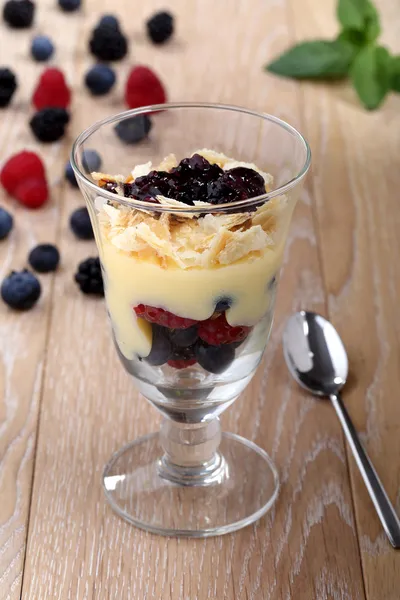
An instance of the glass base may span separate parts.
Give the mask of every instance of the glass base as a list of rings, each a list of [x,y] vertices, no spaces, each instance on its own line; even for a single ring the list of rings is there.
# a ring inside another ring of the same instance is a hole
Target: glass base
[[[136,440],[123,448],[114,455],[106,466],[103,475],[103,485],[108,502],[119,516],[138,527],[156,534],[187,537],[205,537],[229,533],[253,523],[270,509],[277,498],[279,487],[278,473],[267,453],[252,442],[231,433],[223,433],[219,449],[208,469],[205,477],[197,478],[195,473],[177,483],[178,477],[166,468],[158,432]]]

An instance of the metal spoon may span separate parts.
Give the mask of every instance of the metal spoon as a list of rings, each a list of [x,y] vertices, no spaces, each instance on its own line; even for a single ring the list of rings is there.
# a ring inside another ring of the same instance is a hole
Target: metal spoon
[[[339,392],[346,382],[348,371],[348,361],[346,351],[338,334],[330,322],[321,316],[311,312],[300,311],[289,318],[284,332],[283,341],[284,354],[287,365],[292,375],[299,384],[313,394],[324,397],[329,397],[334,407],[369,493],[384,529],[393,547],[400,548],[400,521],[368,456],[362,445],[352,422],[343,403]]]

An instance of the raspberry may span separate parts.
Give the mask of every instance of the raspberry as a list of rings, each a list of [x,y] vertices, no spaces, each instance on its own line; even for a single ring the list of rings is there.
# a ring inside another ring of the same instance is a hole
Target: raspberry
[[[27,179],[45,179],[45,171],[43,163],[37,154],[29,151],[22,151],[12,156],[5,164],[0,174],[0,181],[9,194],[13,194],[18,185]]]
[[[63,72],[56,68],[47,68],[42,74],[31,101],[38,110],[48,107],[55,107],[66,108],[69,106],[71,99],[71,94],[64,77]]]
[[[176,369],[183,369],[190,366],[194,365],[198,361],[194,358],[190,358],[192,359],[178,359],[176,360],[172,359],[167,361],[167,364],[172,367]]]
[[[148,67],[139,65],[133,68],[127,80],[125,92],[125,100],[129,108],[135,108],[152,104],[160,104],[165,103],[167,99],[166,92],[158,76]]]
[[[211,318],[200,323],[198,329],[198,334],[200,338],[208,344],[217,346],[221,344],[235,342],[243,340],[247,335],[250,330],[250,327],[244,326],[232,326],[228,324],[224,312],[216,318]]]
[[[173,329],[185,329],[197,323],[197,321],[189,318],[180,317],[161,308],[140,304],[134,308],[136,315],[145,319],[150,322]]]
[[[48,188],[45,179],[39,178],[30,178],[28,179],[24,179],[17,187],[14,192],[14,196],[23,204],[29,208],[38,208],[44,204],[48,198]]]

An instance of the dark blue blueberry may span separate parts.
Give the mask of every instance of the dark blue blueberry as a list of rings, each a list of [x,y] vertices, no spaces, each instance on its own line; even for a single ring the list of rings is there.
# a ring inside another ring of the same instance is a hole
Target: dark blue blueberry
[[[121,140],[128,144],[135,144],[146,138],[151,129],[152,125],[151,119],[147,115],[139,115],[120,121],[115,127],[116,133]]]
[[[28,258],[29,263],[34,270],[41,273],[45,273],[57,270],[60,258],[60,255],[57,247],[51,244],[41,244],[32,249]]]
[[[87,209],[84,205],[83,207],[77,209],[71,214],[70,221],[70,226],[73,232],[77,238],[87,240],[94,238],[94,234],[89,214]]]
[[[32,273],[26,269],[20,272],[16,272],[12,271],[9,276],[4,279],[1,286],[1,297],[6,304],[12,308],[19,310],[29,310],[35,305],[41,294],[41,287],[39,282],[33,273]]]
[[[61,9],[66,12],[72,12],[80,8],[81,4],[81,0],[58,0],[58,3]]]
[[[168,331],[166,328],[153,324],[152,329],[153,336],[152,337],[152,345],[150,353],[144,360],[155,367],[166,363],[172,357],[172,345],[168,335]]]
[[[217,303],[215,309],[218,312],[223,312],[229,309],[232,305],[232,299],[228,297],[224,297],[217,301]]]
[[[13,218],[11,214],[7,211],[1,207],[0,208],[0,240],[5,239],[13,228]]]
[[[100,96],[108,93],[114,85],[116,81],[116,75],[112,68],[106,65],[96,65],[88,70],[85,76],[85,84],[93,95]]]
[[[88,174],[94,171],[99,171],[101,166],[102,162],[101,158],[97,151],[91,149],[83,150],[82,157],[82,165],[84,169]]]
[[[198,338],[197,327],[193,326],[186,329],[180,329],[170,330],[170,338],[173,345],[179,348],[190,346],[196,342]]]
[[[148,35],[152,41],[156,44],[161,44],[168,40],[171,36],[174,28],[173,17],[171,14],[165,11],[161,11],[163,12],[158,12],[151,17],[146,23]]]
[[[41,62],[47,61],[54,53],[54,46],[51,40],[46,36],[38,36],[33,39],[31,46],[31,52],[32,56],[36,61]]]
[[[68,161],[65,167],[65,177],[73,187],[78,187],[78,183],[74,172],[70,161]]]
[[[100,27],[105,25],[118,31],[120,28],[119,22],[116,16],[109,14],[107,14],[102,16],[98,24]]]
[[[235,357],[235,349],[233,344],[225,344],[218,346],[213,346],[203,343],[196,345],[195,356],[199,364],[206,370],[215,374],[219,374],[226,370],[232,363]]]

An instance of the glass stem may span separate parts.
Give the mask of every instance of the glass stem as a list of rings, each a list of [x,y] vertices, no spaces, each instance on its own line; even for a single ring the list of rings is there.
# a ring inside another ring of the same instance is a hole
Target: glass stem
[[[191,424],[179,423],[166,417],[162,422],[160,433],[160,440],[164,453],[159,465],[159,473],[161,477],[182,485],[207,485],[220,480],[225,476],[225,462],[218,450],[221,439],[221,427],[219,418],[216,417],[206,422]]]

